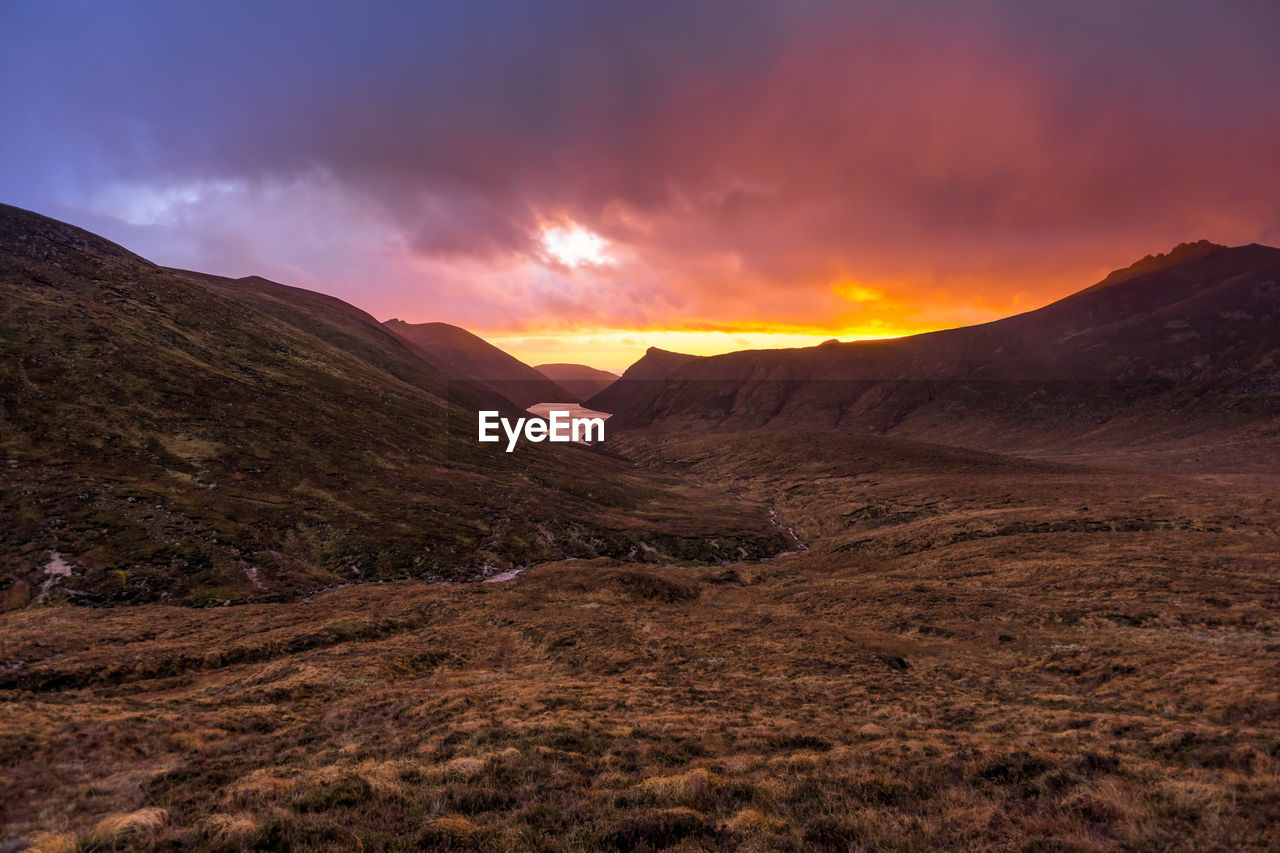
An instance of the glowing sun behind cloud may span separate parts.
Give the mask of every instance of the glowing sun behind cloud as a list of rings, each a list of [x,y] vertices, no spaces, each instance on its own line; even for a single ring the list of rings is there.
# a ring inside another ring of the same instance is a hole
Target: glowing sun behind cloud
[[[548,227],[543,230],[541,236],[542,247],[548,256],[568,267],[576,267],[586,265],[602,265],[611,261],[606,253],[607,243],[603,237],[578,225]]]

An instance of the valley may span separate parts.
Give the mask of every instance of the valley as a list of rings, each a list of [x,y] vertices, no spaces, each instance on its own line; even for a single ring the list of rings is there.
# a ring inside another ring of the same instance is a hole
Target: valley
[[[1280,850],[1280,53],[1280,3],[1112,2],[444,2],[51,2],[0,3],[0,853],[1275,853]]]
[[[1075,300],[990,326],[895,341],[699,358],[653,350],[616,381],[564,365],[544,366],[594,394],[587,400],[460,328],[382,324],[346,302],[257,278],[231,279],[159,267],[87,232],[14,208],[0,208],[1,390],[0,824],[8,850],[596,850],[1273,849],[1280,818],[1280,477],[1275,406],[1274,250],[1192,246],[1139,264]],[[474,441],[478,409],[514,417],[544,393],[609,418],[606,441],[590,446],[522,442],[510,452]],[[1233,345],[1182,378],[1154,377],[1214,336],[1183,337],[1176,352],[1141,338],[1173,317],[1191,331],[1231,323]],[[1040,361],[978,362],[1000,340],[1050,340]],[[1206,288],[1249,303],[1251,314],[1206,313],[1196,294]],[[1089,379],[1101,363],[1141,364],[1116,383]],[[1123,329],[1090,333],[1102,305]]]
[[[1065,849],[1267,849],[1280,813],[1280,697],[1275,660],[1280,629],[1276,481],[1107,472],[893,439],[764,433],[733,439],[624,436],[615,447],[691,484],[737,492],[753,503],[773,505],[809,547],[778,559],[710,564],[589,559],[538,564],[506,583],[436,586],[414,581],[349,586],[295,602],[203,609],[156,606],[32,609],[5,614],[0,657],[6,705],[4,807],[8,832],[97,848],[181,845],[225,849],[400,849],[406,843],[458,850],[992,848],[1043,845]]]

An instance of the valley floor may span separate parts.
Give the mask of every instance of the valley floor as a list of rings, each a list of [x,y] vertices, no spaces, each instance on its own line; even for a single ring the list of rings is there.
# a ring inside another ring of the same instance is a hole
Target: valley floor
[[[888,439],[795,435],[689,439],[624,434],[617,449],[664,470],[769,506],[810,547],[774,560],[717,566],[575,561],[538,565],[506,583],[433,586],[409,582],[347,587],[294,603],[194,609],[153,606],[32,608],[0,615],[0,842],[23,837],[45,849],[381,849],[592,850],[1276,849],[1280,839],[1280,513],[1274,479],[1109,473]]]

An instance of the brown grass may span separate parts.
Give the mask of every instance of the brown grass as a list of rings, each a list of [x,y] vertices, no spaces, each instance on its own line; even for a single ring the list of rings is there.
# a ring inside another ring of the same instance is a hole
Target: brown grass
[[[1279,508],[1271,483],[1098,472],[881,442],[755,444],[749,436],[712,452],[703,441],[664,447],[664,469],[772,505],[810,547],[788,558],[723,567],[585,559],[537,566],[510,583],[437,587],[409,582],[337,589],[305,602],[193,610],[149,606],[92,610],[58,606],[4,614],[0,642],[6,703],[0,722],[5,839],[70,832],[81,849],[199,849],[756,850],[941,849],[1128,850],[1274,849],[1280,841]]]

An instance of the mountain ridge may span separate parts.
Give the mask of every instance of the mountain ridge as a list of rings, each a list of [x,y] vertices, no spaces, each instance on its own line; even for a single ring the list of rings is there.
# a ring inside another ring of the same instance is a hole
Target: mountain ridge
[[[617,374],[591,367],[587,365],[571,363],[547,363],[533,366],[535,369],[573,394],[580,400],[584,401],[601,392],[619,378]]]
[[[875,432],[952,443],[975,442],[980,449],[1012,450],[1034,437],[1114,432],[1108,440],[1119,440],[1125,430],[1137,441],[1143,428],[1162,426],[1181,415],[1206,424],[1238,416],[1256,426],[1276,411],[1277,399],[1268,389],[1280,378],[1280,250],[1255,244],[1230,248],[1204,242],[1183,245],[1167,255],[1150,256],[1094,285],[1041,308],[988,323],[887,340],[846,342],[802,349],[752,350],[702,357],[651,350],[616,383],[588,404],[613,413],[615,430],[655,426],[724,430],[805,426]],[[984,419],[983,436],[972,435],[972,427]],[[1001,443],[998,433],[1022,437]],[[1142,412],[1146,427],[1132,423]]]
[[[460,580],[549,559],[595,556],[708,560],[775,553],[786,544],[758,507],[709,490],[698,491],[598,450],[562,445],[523,445],[511,455],[474,442],[475,400],[359,310],[337,299],[252,278],[239,280],[170,271],[91,234],[32,212],[0,205],[0,502],[0,608],[53,599],[93,604],[154,601],[194,604],[279,600],[346,583],[403,578]]]
[[[540,402],[581,402],[581,398],[530,366],[466,329],[443,322],[410,323],[392,317],[382,325],[420,355],[436,364],[453,379],[474,390],[480,389],[506,398],[518,411]]]

